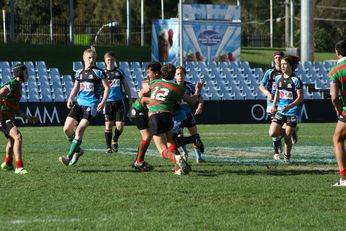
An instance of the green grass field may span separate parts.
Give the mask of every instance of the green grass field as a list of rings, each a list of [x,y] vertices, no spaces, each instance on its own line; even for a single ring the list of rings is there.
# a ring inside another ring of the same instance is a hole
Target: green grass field
[[[208,162],[197,165],[191,153],[189,160],[194,170],[187,176],[177,176],[172,173],[172,165],[169,161],[163,160],[151,145],[146,158],[156,168],[151,172],[134,172],[130,166],[134,158],[140,137],[135,127],[128,126],[120,139],[120,148],[119,153],[111,155],[104,154],[104,140],[103,127],[93,125],[87,129],[82,145],[86,152],[75,167],[65,167],[58,162],[58,156],[67,152],[68,144],[61,127],[21,127],[24,139],[24,161],[31,174],[19,176],[11,172],[0,172],[0,226],[2,230],[340,230],[344,225],[344,213],[346,206],[343,202],[345,189],[332,187],[338,178],[337,169],[332,146],[332,136],[335,124],[313,124],[305,123],[300,125],[299,140],[292,150],[292,164],[286,165],[272,161],[271,142],[267,134],[268,124],[254,125],[199,125],[200,134],[206,146],[205,158]],[[0,147],[4,150],[5,139]]]

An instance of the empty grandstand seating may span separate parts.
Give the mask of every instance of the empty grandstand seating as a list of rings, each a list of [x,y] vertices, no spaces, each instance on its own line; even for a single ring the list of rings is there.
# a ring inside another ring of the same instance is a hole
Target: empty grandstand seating
[[[258,86],[263,76],[264,70],[261,68],[251,68],[248,62],[241,62],[201,63],[187,62],[185,66],[187,70],[186,81],[196,82],[200,79],[204,79],[206,83],[201,93],[205,100],[255,100],[257,99],[264,100],[265,96],[259,91]],[[67,100],[73,86],[73,81],[71,75],[61,75],[59,68],[47,67],[45,61],[25,61],[23,62],[28,68],[28,72],[30,76],[29,81],[23,85],[23,94],[21,102],[62,102]],[[304,86],[305,99],[322,99],[330,97],[329,92],[329,88],[328,73],[336,61],[327,61],[323,62],[306,62],[299,64],[296,70],[296,74],[302,79]],[[137,92],[140,90],[142,81],[145,79],[147,62],[119,62],[117,66],[122,70],[128,80],[133,98],[137,98]],[[11,67],[20,61],[9,62],[5,61],[0,61],[0,79],[1,83],[5,83],[12,78]],[[82,61],[77,61],[73,63],[73,71],[80,70],[83,66]],[[97,62],[97,66],[104,68],[104,62]]]

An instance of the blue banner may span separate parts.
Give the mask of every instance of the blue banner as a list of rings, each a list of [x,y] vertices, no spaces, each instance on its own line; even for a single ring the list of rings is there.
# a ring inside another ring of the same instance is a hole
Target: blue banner
[[[220,62],[225,62],[240,61],[241,34],[241,30],[240,23],[236,22],[206,21],[184,21],[183,32],[183,61],[195,61],[209,62],[213,61]]]
[[[228,5],[220,5],[200,4],[184,4],[183,7],[183,19],[186,20],[219,20],[236,21],[240,21],[240,6]]]

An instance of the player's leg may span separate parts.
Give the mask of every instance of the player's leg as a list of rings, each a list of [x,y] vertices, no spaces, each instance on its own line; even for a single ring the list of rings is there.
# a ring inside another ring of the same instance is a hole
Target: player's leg
[[[79,105],[74,105],[72,109],[70,111],[65,121],[64,125],[63,130],[70,144],[74,139],[75,137],[75,129],[78,125],[79,121],[82,119],[84,111]],[[65,157],[59,157],[59,161],[68,166],[69,160],[67,156]],[[78,149],[77,152],[82,152],[82,150]]]
[[[75,137],[70,146],[70,148],[67,155],[69,160],[70,160],[69,165],[75,165],[77,162],[80,156],[83,155],[84,152],[82,151],[80,147],[82,142],[83,136],[86,129],[89,125],[90,123],[89,119],[83,118],[78,125],[76,129],[76,133]],[[79,153],[78,150],[81,150]]]
[[[182,126],[187,128],[188,129],[191,136],[194,136],[195,140],[194,143],[195,147],[197,147],[201,153],[204,153],[204,145],[201,139],[197,129],[197,125],[196,120],[193,114],[191,112],[187,114],[186,115],[187,119],[186,120],[182,122]]]
[[[148,121],[148,117],[146,114],[139,111],[133,108],[131,113],[131,117],[130,118],[134,124],[135,124],[140,132],[141,136],[141,140],[139,145],[138,146],[136,158],[132,165],[133,168],[137,170],[144,171],[149,171],[153,169],[151,165],[144,161],[146,152],[149,146],[152,139],[152,134],[149,128]]]
[[[13,170],[14,170],[13,163],[13,145],[14,141],[13,138],[9,137],[7,139],[6,152],[5,156],[4,161],[1,165],[1,169],[10,171]]]
[[[28,173],[26,169],[24,169],[24,167],[22,157],[22,135],[21,133],[13,123],[7,123],[7,125],[9,128],[9,135],[12,139],[11,138],[12,145],[11,143],[13,150],[13,154],[15,158],[15,163],[16,167],[15,172],[17,174],[26,174]]]
[[[345,148],[344,144],[346,135],[346,121],[340,121],[340,118],[338,122],[337,122],[333,137],[333,143],[335,155],[338,166],[340,176],[340,180],[334,185],[336,186],[346,186],[346,155]]]
[[[113,134],[112,133],[114,121],[109,121],[106,117],[105,122],[105,133],[106,149],[106,153],[110,153],[109,154],[113,152],[112,149],[112,138]]]
[[[190,138],[189,137],[185,137],[183,132],[182,121],[183,121],[187,119],[185,111],[181,109],[178,109],[173,115],[173,127],[172,132],[173,130],[173,137],[178,148],[180,148],[180,152],[184,159],[187,160],[188,156],[188,152],[185,145],[189,143],[195,142]]]
[[[118,140],[121,135],[122,134],[124,129],[126,112],[125,109],[125,105],[123,101],[117,101],[114,107],[115,111],[115,127],[114,134],[112,142],[113,146],[113,151],[116,152],[118,151]]]
[[[299,129],[298,124],[300,124],[302,121],[302,105],[300,105],[299,107],[298,105],[297,118],[297,125],[293,131],[291,139],[292,140],[292,144],[296,144],[298,141],[298,133]]]
[[[284,138],[285,142],[284,153],[284,162],[289,163],[291,158],[292,140],[291,141],[292,135],[292,134],[295,128],[287,125],[285,129],[285,134]]]
[[[64,125],[63,130],[69,142],[73,142],[71,141],[73,140],[75,135],[75,131],[74,130],[77,125],[78,125],[78,121],[73,118],[68,116],[65,121]]]
[[[81,117],[83,112],[82,111],[80,112],[75,110],[75,107],[73,107],[70,112],[65,121],[64,125],[63,130],[71,146],[72,143],[75,138],[75,129],[77,126]],[[59,156],[59,160],[62,164],[67,165],[69,165],[71,159],[68,155],[66,156]],[[77,152],[81,152],[81,148],[77,149]]]
[[[281,141],[283,137],[284,136],[280,136],[276,137],[272,137],[273,154],[273,159],[276,160],[280,160],[280,154],[282,150],[282,146]],[[267,118],[269,118],[270,122],[274,118],[275,114],[271,113],[269,108],[269,113],[267,108]],[[283,131],[280,132],[284,133]]]
[[[118,145],[119,147],[118,140],[119,138],[123,132],[124,128],[124,124],[126,124],[122,121],[116,121],[115,125],[117,126],[115,126],[114,135],[112,141],[113,147],[113,149],[116,153],[118,150]]]
[[[115,115],[116,111],[115,104],[114,102],[107,102],[105,108],[104,107],[105,126],[105,135],[106,149],[106,153],[110,153],[109,154],[113,152],[112,147],[113,128],[113,127],[115,120]]]
[[[148,148],[150,144],[151,138],[152,140],[152,135],[149,129],[142,129],[141,131],[140,129],[141,139],[140,144],[139,144],[135,161],[133,162],[132,167],[136,169],[136,170],[145,171],[149,171],[153,169],[153,166],[152,166],[145,161],[145,155]]]
[[[282,129],[283,126],[285,122],[285,117],[277,113],[272,117],[272,121],[270,125],[268,133],[269,133],[269,136],[271,136],[273,141],[274,152],[273,159],[276,160],[280,160],[280,154],[279,149],[281,141],[281,138],[279,138],[284,136],[284,129]]]

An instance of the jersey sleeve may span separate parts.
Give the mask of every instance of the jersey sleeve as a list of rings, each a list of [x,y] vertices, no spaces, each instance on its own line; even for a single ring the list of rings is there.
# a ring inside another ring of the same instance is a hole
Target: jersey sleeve
[[[303,88],[303,84],[301,79],[299,77],[295,77],[294,79],[295,89],[298,90]]]
[[[77,70],[75,74],[75,80],[78,81],[79,81],[79,76],[82,70],[82,69],[78,70]]]
[[[270,73],[272,71],[268,70],[267,70],[264,75],[260,83],[260,85],[264,86],[268,86],[267,85],[269,81]]]
[[[125,79],[126,79],[125,76],[124,72],[120,69],[117,69],[117,70],[119,73],[119,78],[121,81]]]

